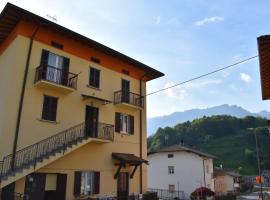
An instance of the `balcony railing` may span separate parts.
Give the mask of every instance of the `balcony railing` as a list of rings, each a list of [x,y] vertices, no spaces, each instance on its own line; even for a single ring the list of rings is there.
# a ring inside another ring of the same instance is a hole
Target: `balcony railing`
[[[98,128],[98,138],[100,139],[104,139],[113,141],[114,137],[114,125],[107,124],[103,123],[99,123]]]
[[[78,74],[75,74],[62,69],[57,68],[49,65],[42,65],[36,68],[35,80],[35,83],[42,80],[48,81],[54,83],[68,87],[75,89],[77,89],[77,84]]]
[[[117,104],[122,103],[126,103],[137,107],[144,108],[144,97],[138,94],[137,94],[130,92],[122,90],[118,91],[117,90],[114,94],[114,103]]]
[[[35,166],[38,161],[42,161],[44,157],[47,157],[53,153],[59,151],[65,152],[67,147],[72,145],[81,140],[89,138],[95,138],[105,140],[109,140],[113,141],[114,137],[114,127],[115,126],[103,123],[99,123],[98,128],[98,135],[88,135],[86,129],[86,124],[85,122],[70,128],[61,132],[41,141],[30,146],[24,148],[16,152],[15,159],[12,167],[12,158],[13,158],[12,154],[4,157],[2,162],[0,160],[0,180],[1,182],[1,177],[8,176],[11,172],[16,171],[22,169],[31,165]]]

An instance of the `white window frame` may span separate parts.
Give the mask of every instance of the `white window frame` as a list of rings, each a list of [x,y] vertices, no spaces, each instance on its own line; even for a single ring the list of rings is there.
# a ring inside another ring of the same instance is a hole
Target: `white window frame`
[[[125,134],[130,134],[131,129],[130,116],[126,114],[122,114],[121,112],[120,117],[120,124],[121,122],[120,129],[120,133]]]
[[[168,173],[169,175],[174,174],[175,171],[175,167],[173,166],[168,166]]]
[[[94,192],[94,172],[92,171],[82,171],[81,174],[81,189],[80,194],[83,196],[92,195]]]

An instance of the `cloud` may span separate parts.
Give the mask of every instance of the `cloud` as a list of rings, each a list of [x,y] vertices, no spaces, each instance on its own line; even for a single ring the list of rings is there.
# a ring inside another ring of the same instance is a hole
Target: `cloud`
[[[201,88],[207,87],[211,85],[216,85],[222,83],[222,82],[223,81],[215,79],[217,80],[204,80],[193,82],[188,83],[183,85],[170,88],[164,91],[164,92],[168,97],[178,99],[178,100],[182,100],[186,98],[191,90],[198,89],[203,89]],[[164,88],[167,88],[172,86],[176,84],[172,81],[165,84]]]
[[[216,22],[219,22],[224,21],[224,18],[219,16],[214,16],[212,17],[205,18],[203,19],[195,22],[196,27],[197,26],[204,26],[204,25]]]
[[[251,81],[251,76],[249,74],[245,73],[240,73],[240,79],[245,82],[248,83]]]

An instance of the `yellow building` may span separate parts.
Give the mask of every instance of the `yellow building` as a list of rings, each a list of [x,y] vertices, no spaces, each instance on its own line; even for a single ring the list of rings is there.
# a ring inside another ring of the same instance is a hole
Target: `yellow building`
[[[92,197],[114,196],[123,197],[135,193],[144,193],[146,189],[147,140],[146,129],[146,82],[165,75],[160,72],[112,49],[50,21],[11,4],[7,4],[0,16],[0,174],[0,184],[2,200],[9,200],[14,199],[15,193],[23,194],[30,200],[71,200]]]

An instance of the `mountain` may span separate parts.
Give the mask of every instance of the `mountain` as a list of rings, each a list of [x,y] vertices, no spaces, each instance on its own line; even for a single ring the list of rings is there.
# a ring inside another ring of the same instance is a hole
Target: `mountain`
[[[265,118],[249,116],[241,118],[225,115],[216,115],[209,117],[203,117],[195,120],[177,124],[176,126],[172,127],[159,128],[155,134],[149,137],[147,141],[148,149],[150,151],[170,146],[172,145],[184,143],[185,146],[211,154],[217,157],[215,160],[215,165],[219,167],[221,163],[227,170],[237,171],[242,174],[248,175],[257,174],[256,152],[255,137],[255,132],[257,136],[259,147],[259,153],[261,161],[261,169],[263,170],[270,169],[269,131],[264,127],[268,124]]]
[[[229,115],[237,117],[253,116],[257,116],[264,117],[270,119],[270,112],[269,112],[265,110],[258,113],[253,113],[248,111],[241,107],[235,105],[231,105],[226,104],[218,106],[202,109],[193,109],[181,112],[176,112],[169,115],[159,117],[149,118],[147,120],[148,130],[147,128],[148,135],[150,135],[156,132],[156,131],[159,127],[163,128],[167,126],[173,126],[177,124],[177,123],[181,123],[187,121],[191,121],[195,119],[200,118],[204,116],[223,115]]]

